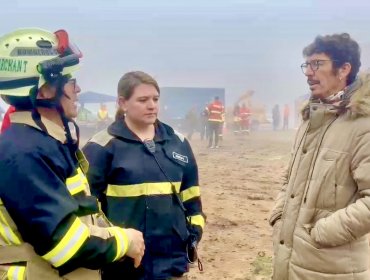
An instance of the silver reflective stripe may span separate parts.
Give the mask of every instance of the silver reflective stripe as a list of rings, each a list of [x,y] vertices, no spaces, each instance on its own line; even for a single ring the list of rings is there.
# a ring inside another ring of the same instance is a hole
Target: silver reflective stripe
[[[74,255],[81,247],[85,241],[89,236],[89,231],[86,225],[83,224],[79,218],[76,218],[68,231],[64,236],[60,242],[48,253],[42,257],[46,260],[51,263],[56,267],[61,266],[74,256]]]
[[[24,266],[10,266],[7,273],[7,279],[10,280],[25,280],[26,278],[26,273],[25,275],[26,267]]]
[[[21,244],[20,238],[14,233],[9,225],[9,224],[4,215],[3,210],[4,208],[5,212],[7,210],[3,207],[1,207],[0,210],[0,234],[5,240],[8,244],[14,244],[18,245]]]
[[[71,194],[72,195],[76,194],[79,192],[83,191],[85,187],[84,185],[81,177],[80,174],[77,174],[69,178],[67,178],[66,183],[66,185],[68,189]]]

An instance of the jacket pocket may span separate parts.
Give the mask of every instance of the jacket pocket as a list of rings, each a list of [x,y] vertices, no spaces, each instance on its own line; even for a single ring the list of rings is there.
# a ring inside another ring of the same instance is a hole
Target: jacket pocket
[[[316,207],[319,209],[326,209],[331,210],[336,209],[336,189],[337,185],[336,180],[336,159],[324,159],[319,166],[320,170],[317,180],[317,182],[320,182],[318,187],[319,189],[317,195]]]
[[[278,219],[275,223],[273,227],[272,234],[272,238],[273,244],[274,254],[277,255],[279,246],[280,244],[280,235],[282,223],[282,220],[280,219]]]

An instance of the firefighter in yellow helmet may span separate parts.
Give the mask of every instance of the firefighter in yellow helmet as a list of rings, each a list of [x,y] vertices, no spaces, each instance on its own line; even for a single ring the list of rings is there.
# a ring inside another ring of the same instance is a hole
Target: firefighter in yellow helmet
[[[78,67],[82,54],[69,40],[67,32],[62,29],[54,33],[39,29],[22,29],[0,37],[0,94],[4,101],[14,106],[16,111],[11,114],[11,126],[0,137],[0,279],[50,280],[57,279],[100,279],[99,268],[106,264],[119,260],[126,256],[132,257],[138,267],[144,252],[144,244],[142,235],[139,231],[112,226],[100,213],[97,201],[90,193],[89,187],[85,174],[89,166],[78,147],[78,128],[72,120],[77,116],[76,100],[80,89],[72,75]]]

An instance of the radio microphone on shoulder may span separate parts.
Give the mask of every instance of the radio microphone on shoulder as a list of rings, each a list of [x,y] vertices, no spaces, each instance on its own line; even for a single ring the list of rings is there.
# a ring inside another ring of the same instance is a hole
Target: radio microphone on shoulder
[[[150,153],[154,154],[156,150],[156,148],[154,140],[149,139],[145,139],[143,142],[146,148]]]

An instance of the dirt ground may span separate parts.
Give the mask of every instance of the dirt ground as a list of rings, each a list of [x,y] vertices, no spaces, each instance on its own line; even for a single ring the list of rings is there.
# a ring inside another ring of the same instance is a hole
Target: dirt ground
[[[268,218],[277,193],[280,188],[282,174],[289,158],[288,154],[293,140],[295,131],[259,131],[247,136],[226,135],[219,149],[215,150],[206,148],[206,143],[200,141],[197,134],[191,142],[199,166],[201,190],[204,211],[208,217],[204,235],[199,250],[199,254],[203,263],[204,271],[200,273],[196,267],[191,269],[190,279],[217,279],[233,279],[244,280],[271,279],[271,259],[272,253],[271,230],[268,224]]]

